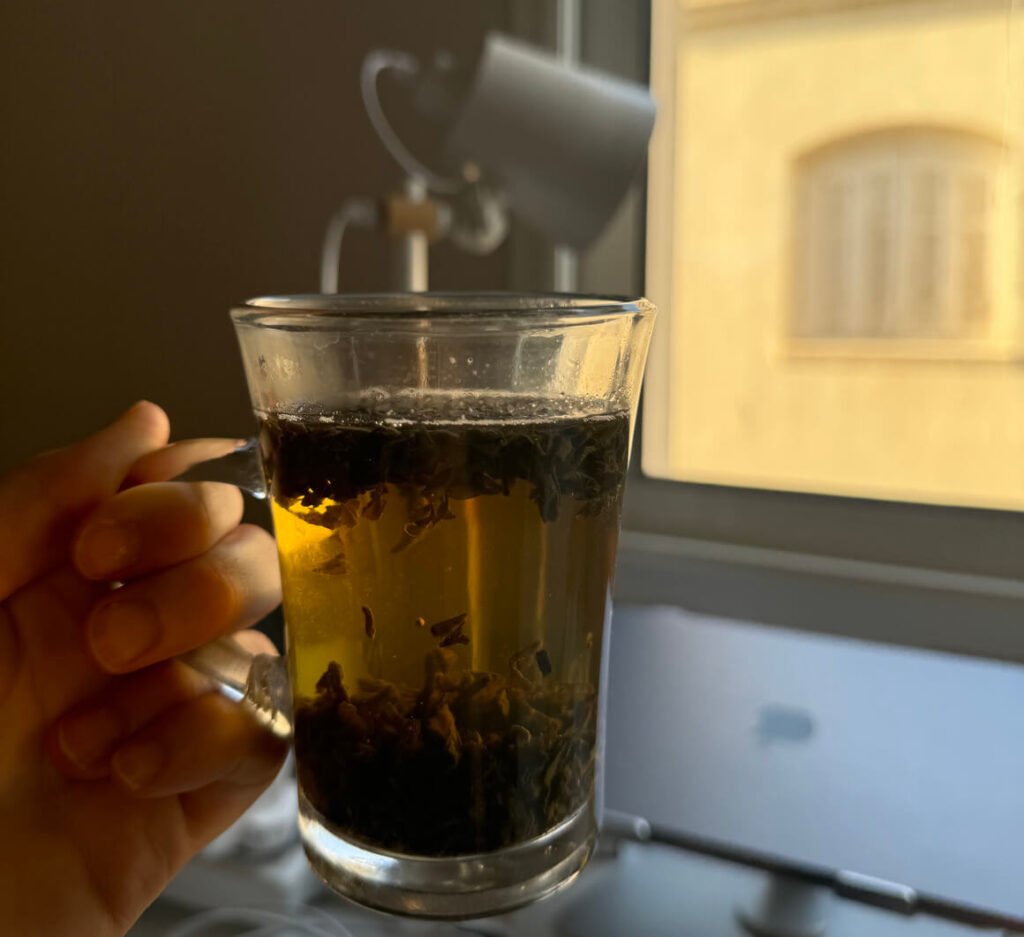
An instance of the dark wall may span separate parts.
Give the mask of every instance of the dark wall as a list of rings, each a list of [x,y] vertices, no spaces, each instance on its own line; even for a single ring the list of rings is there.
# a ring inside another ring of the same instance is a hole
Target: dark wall
[[[8,0],[0,6],[0,326],[0,468],[42,448],[69,441],[142,396],[167,407],[177,435],[246,433],[252,424],[226,309],[236,300],[261,293],[317,290],[320,239],[327,216],[349,194],[382,192],[398,183],[401,175],[368,126],[358,95],[358,72],[364,52],[381,45],[426,54],[442,46],[462,55],[474,55],[487,29],[517,25],[523,16],[513,0],[215,0]],[[507,249],[480,260],[441,246],[432,254],[434,287],[500,288],[509,284]],[[345,242],[341,272],[341,290],[383,289],[389,287],[390,247],[376,236],[356,231]]]

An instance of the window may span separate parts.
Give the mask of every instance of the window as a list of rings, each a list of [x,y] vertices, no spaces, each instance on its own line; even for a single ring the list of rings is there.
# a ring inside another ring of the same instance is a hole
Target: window
[[[1024,5],[1008,0],[653,0],[652,82],[660,108],[647,183],[646,290],[661,310],[645,394],[640,442],[642,471],[633,465],[617,574],[619,602],[660,605],[867,640],[1024,661],[1024,362],[1021,358],[1024,135]],[[832,775],[800,788],[805,806],[827,818],[845,801],[839,778],[855,763],[883,764],[886,780],[944,750],[966,751],[942,719],[935,737],[923,737],[930,720],[923,709],[899,737],[910,742],[888,761],[861,744],[828,746]],[[659,650],[670,683],[684,655],[743,695],[763,665],[777,674],[782,694],[799,695],[790,660],[764,665],[745,637],[716,664],[666,626]],[[842,859],[841,828],[824,823],[825,863],[924,887],[923,863],[882,870],[888,854],[870,835],[865,860]],[[817,707],[855,687],[878,699],[880,669],[818,679],[805,698]],[[956,877],[932,891],[971,906],[1012,905],[1013,894],[984,898],[976,885]],[[946,867],[929,835],[936,824],[919,812],[900,833],[909,845]],[[721,825],[685,832],[750,848],[756,834]],[[879,712],[905,715],[916,689],[902,680]],[[969,711],[972,692],[949,681],[942,689],[956,714]],[[1016,729],[1012,702],[985,722],[1010,739]],[[762,841],[772,856],[809,857],[773,833]],[[824,641],[824,658],[837,662],[868,649]],[[995,765],[1003,748],[992,737],[971,764]],[[854,706],[845,711],[874,738],[877,720]],[[879,799],[859,789],[850,802],[877,811]],[[709,803],[729,800],[711,773]],[[891,654],[918,669],[921,656]],[[745,813],[758,821],[768,799]],[[615,628],[637,627],[638,618],[620,619]]]
[[[999,340],[991,301],[997,285],[992,257],[995,200],[1005,147],[966,131],[926,128],[900,128],[865,133],[820,147],[796,160],[794,189],[795,247],[792,335],[796,339],[832,339],[832,345],[817,346],[824,352],[847,352],[850,339],[882,339],[875,350],[891,354],[901,341],[907,354],[929,346],[906,344],[906,340]],[[947,346],[947,354],[966,354],[971,350]]]
[[[627,497],[618,578],[620,600],[674,604],[730,616],[870,639],[1024,660],[1024,278],[1024,8],[1012,0],[652,0],[651,81],[660,106],[648,173],[645,291],[661,309],[645,389],[639,451]]]
[[[675,481],[870,499],[1017,511],[1024,507],[1024,384],[1022,275],[1024,175],[1021,18],[1005,0],[667,0],[655,4],[653,86],[661,105],[649,181],[648,291],[663,310],[647,387],[642,463],[647,475]]]

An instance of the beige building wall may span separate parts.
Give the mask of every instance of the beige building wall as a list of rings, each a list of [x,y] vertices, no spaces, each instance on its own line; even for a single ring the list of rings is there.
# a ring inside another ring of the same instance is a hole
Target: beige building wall
[[[692,0],[678,17],[673,82],[674,99],[672,244],[671,270],[653,270],[654,281],[666,284],[670,320],[658,339],[668,344],[652,377],[648,414],[670,430],[667,447],[645,451],[645,470],[683,480],[943,503],[1018,508],[1024,505],[1024,366],[1019,356],[1021,329],[1021,124],[1021,22],[1008,17],[1008,3],[981,0],[846,0],[735,2],[731,0]],[[944,127],[1005,143],[991,181],[988,278],[992,301],[984,336],[970,340],[837,340],[807,344],[792,340],[795,165],[802,154],[835,140],[882,128]],[[658,199],[659,178],[654,174],[650,197]]]

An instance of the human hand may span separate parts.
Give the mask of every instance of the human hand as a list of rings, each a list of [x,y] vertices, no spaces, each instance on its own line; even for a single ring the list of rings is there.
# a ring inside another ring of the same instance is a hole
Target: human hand
[[[161,408],[143,401],[100,432],[73,446],[42,455],[0,479],[0,820],[0,928],[5,934],[121,936],[190,857],[239,817],[276,775],[285,751],[283,744],[174,657],[218,636],[254,624],[279,602],[280,582],[273,540],[257,526],[241,525],[242,497],[236,488],[218,483],[171,483],[209,443],[167,444],[169,423]],[[240,639],[256,652],[273,651],[269,641],[257,632],[242,632]]]

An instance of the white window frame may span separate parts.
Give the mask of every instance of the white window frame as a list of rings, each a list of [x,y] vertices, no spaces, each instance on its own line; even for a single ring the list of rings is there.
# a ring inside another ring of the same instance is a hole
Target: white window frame
[[[644,476],[635,457],[627,493],[616,590],[619,601],[676,605],[706,612],[846,637],[1024,662],[1024,514],[876,501],[664,481]],[[649,156],[647,213],[645,292],[661,310],[649,367],[648,393],[658,393],[659,376],[668,374],[676,234],[673,180],[679,0],[652,0],[650,77],[660,109]],[[640,422],[634,453],[644,444],[658,446],[669,437],[669,414],[658,424]]]

